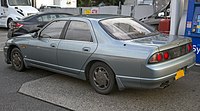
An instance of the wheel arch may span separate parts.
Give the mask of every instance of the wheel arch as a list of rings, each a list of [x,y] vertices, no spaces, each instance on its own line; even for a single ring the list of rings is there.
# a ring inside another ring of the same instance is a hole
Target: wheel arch
[[[8,29],[9,27],[9,21],[14,19],[10,17],[7,19],[6,26]]]
[[[110,68],[114,74],[115,78],[116,78],[115,72],[114,71],[112,67],[110,66],[112,65],[110,65],[106,62],[102,60],[92,60],[88,62],[86,66],[84,72],[85,70],[85,76],[87,81],[89,77],[88,78],[89,74],[89,71],[92,65],[97,62],[101,62],[105,64],[109,67],[110,67]]]
[[[11,61],[11,52],[14,48],[18,48],[20,51],[20,48],[16,45],[10,45],[8,50],[7,53],[9,61]]]

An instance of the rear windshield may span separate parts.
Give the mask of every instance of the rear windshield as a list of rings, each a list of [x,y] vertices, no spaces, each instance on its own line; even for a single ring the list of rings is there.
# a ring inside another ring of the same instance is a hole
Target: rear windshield
[[[38,14],[32,14],[32,15],[22,18],[22,20],[26,21],[31,19]]]
[[[101,26],[110,34],[111,34],[113,38],[121,40],[127,40],[134,39],[142,37],[144,37],[153,33],[153,30],[140,23],[132,18],[111,18],[113,19],[109,19],[101,20],[100,22]]]

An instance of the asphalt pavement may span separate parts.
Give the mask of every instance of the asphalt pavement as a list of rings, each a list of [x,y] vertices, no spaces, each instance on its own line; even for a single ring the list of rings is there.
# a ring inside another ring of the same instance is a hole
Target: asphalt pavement
[[[199,86],[200,74],[196,72],[192,71],[184,77],[176,81],[168,87],[164,89],[153,89],[149,90],[145,89],[129,89],[121,91],[117,90],[108,95],[102,95],[95,92],[87,82],[81,80],[66,76],[58,74],[56,74],[25,83],[23,85],[20,89],[19,92],[30,96],[62,106],[73,110],[80,111],[198,111],[200,108],[200,93],[199,95],[200,90]]]
[[[0,50],[1,52],[3,47],[5,43],[5,42],[7,39],[7,30],[9,29],[4,28],[0,28]]]
[[[44,77],[51,75],[52,73],[47,71],[36,69],[27,70],[24,72],[17,72],[10,66],[12,65],[7,65],[4,61],[3,53],[4,52],[0,51],[0,94],[0,111],[66,111],[66,109],[49,103],[36,99],[30,97],[22,94],[18,93],[18,91],[22,85],[24,83]]]

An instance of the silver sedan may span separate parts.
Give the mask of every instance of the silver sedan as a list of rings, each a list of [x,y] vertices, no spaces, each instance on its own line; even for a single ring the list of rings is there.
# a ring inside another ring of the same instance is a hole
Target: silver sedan
[[[190,38],[175,36],[170,36],[161,34],[153,30],[147,26],[130,17],[119,16],[115,15],[85,15],[83,16],[76,16],[55,20],[44,26],[44,28],[37,32],[30,34],[14,37],[8,40],[7,41],[4,48],[5,61],[13,66],[16,71],[22,71],[26,68],[31,67],[36,67],[71,76],[84,80],[88,80],[96,92],[103,94],[109,94],[113,89],[118,87],[121,90],[127,88],[155,88],[168,86],[172,81],[177,80],[187,74],[187,69],[195,64],[195,55],[192,50],[192,42]]]

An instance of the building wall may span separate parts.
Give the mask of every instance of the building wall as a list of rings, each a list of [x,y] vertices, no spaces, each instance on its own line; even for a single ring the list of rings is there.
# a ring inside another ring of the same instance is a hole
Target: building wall
[[[60,0],[54,0],[54,5],[60,5]]]
[[[40,8],[41,6],[50,5],[54,5],[54,0],[35,0],[36,2],[36,8]]]

